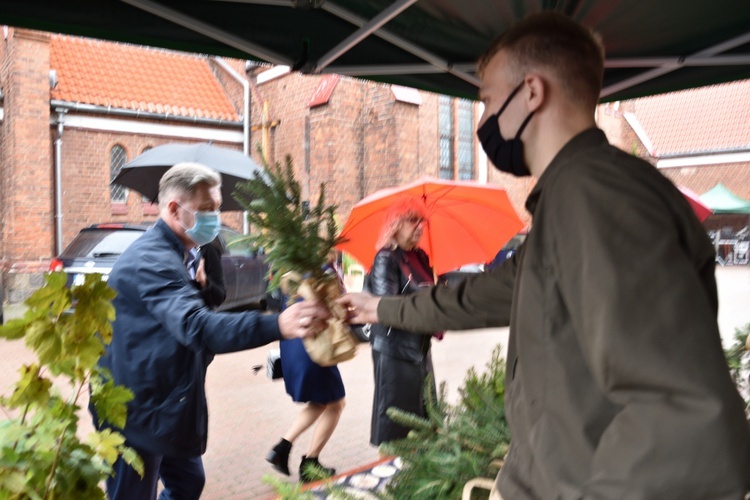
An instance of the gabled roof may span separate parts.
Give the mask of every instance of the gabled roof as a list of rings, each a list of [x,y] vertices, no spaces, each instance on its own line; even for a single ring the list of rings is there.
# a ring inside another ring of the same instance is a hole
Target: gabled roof
[[[207,60],[199,56],[126,44],[106,42],[93,39],[56,35],[50,38],[50,68],[57,72],[58,85],[51,91],[51,99],[108,107],[192,117],[239,121],[239,116],[211,69]]]
[[[750,79],[735,82],[637,99],[632,101],[632,111],[653,146],[652,155],[659,157],[683,154],[702,154],[716,152],[728,152],[750,149]]]

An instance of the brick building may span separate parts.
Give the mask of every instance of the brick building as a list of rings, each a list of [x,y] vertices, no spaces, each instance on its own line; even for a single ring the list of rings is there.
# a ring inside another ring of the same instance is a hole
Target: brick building
[[[264,146],[270,161],[281,161],[290,154],[305,194],[314,201],[323,182],[329,202],[338,204],[342,223],[354,203],[378,189],[402,184],[424,175],[495,183],[505,188],[519,213],[529,222],[522,204],[534,180],[513,178],[488,167],[474,134],[481,112],[479,103],[406,88],[333,75],[303,76],[280,67],[272,68],[228,60],[5,27],[0,45],[0,254],[3,304],[22,302],[41,282],[50,260],[87,224],[105,221],[155,221],[157,209],[137,193],[108,185],[120,166],[147,149],[167,142],[203,142],[246,151],[260,161],[256,147]],[[612,142],[651,161],[677,183],[702,193],[720,180],[741,197],[750,198],[749,159],[741,155],[750,151],[750,127],[747,119],[750,83],[746,81],[664,96],[683,100],[664,105],[662,96],[600,106],[597,118]],[[707,97],[690,97],[711,89],[725,92],[711,102],[711,128],[707,125],[708,111],[695,105]],[[237,229],[242,229],[241,213],[227,212],[222,220]],[[726,104],[740,108],[739,121],[727,122]],[[731,154],[716,163],[720,151]],[[693,126],[699,135],[686,135]]]
[[[750,200],[750,79],[718,85],[648,97],[617,103],[611,103],[599,106],[597,123],[606,131],[610,141],[624,150],[640,156],[654,165],[677,185],[686,187],[700,195],[721,183],[743,199]],[[704,221],[707,230],[714,231],[729,227],[735,232],[749,225],[748,215],[714,214]]]
[[[246,65],[244,61],[228,60],[7,27],[0,49],[0,83],[3,89],[3,115],[0,130],[2,229],[0,233],[0,259],[3,271],[3,303],[20,303],[40,284],[50,261],[86,225],[101,221],[130,222],[154,221],[158,210],[139,194],[108,184],[122,165],[150,147],[171,142],[207,142],[248,152],[260,161],[256,147],[264,145],[271,162],[292,156],[297,174],[309,199],[316,201],[321,183],[326,185],[328,201],[339,205],[339,217],[343,221],[352,205],[364,196],[382,187],[397,185],[424,175],[483,180],[488,175],[473,133],[479,116],[475,102],[338,76],[306,77],[277,68]],[[244,225],[239,212],[226,212],[223,221],[238,230]],[[444,128],[442,154],[439,147],[438,120],[441,112]]]

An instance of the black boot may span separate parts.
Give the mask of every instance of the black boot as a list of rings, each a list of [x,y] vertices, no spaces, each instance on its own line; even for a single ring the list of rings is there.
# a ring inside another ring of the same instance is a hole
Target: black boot
[[[334,476],[337,471],[333,468],[329,468],[325,467],[318,461],[318,457],[308,457],[303,455],[299,469],[300,479],[302,482],[306,483],[328,478]]]
[[[290,451],[292,446],[292,443],[283,438],[269,451],[269,452],[266,458],[267,461],[273,465],[274,469],[288,476],[290,475],[288,464]]]

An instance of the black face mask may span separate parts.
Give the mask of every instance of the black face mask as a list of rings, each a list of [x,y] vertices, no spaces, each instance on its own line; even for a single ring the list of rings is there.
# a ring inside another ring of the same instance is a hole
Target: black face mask
[[[523,81],[510,94],[497,113],[489,117],[477,131],[477,136],[487,156],[497,169],[521,177],[531,175],[523,157],[523,145],[520,136],[534,113],[533,111],[527,116],[513,139],[507,140],[502,137],[499,126],[499,118],[512,99],[523,86]]]

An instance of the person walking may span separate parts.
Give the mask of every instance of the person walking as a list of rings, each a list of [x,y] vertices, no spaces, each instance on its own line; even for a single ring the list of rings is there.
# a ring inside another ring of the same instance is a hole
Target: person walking
[[[372,354],[374,374],[374,389],[370,441],[374,445],[406,437],[410,429],[393,421],[386,413],[389,408],[394,407],[424,417],[426,413],[425,398],[425,388],[429,381],[429,390],[436,393],[431,352],[431,337],[418,335],[396,328],[375,324],[371,331]],[[414,199],[408,198],[395,203],[389,209],[377,243],[378,250],[368,276],[368,288],[374,295],[387,296],[409,295],[421,288],[434,286],[433,272],[427,255],[418,245],[426,219],[426,212],[422,204]]]
[[[480,98],[486,107],[477,134],[490,161],[500,170],[518,176],[533,175],[537,180],[525,203],[534,220],[523,247],[496,269],[471,277],[459,288],[440,287],[404,298],[349,294],[339,300],[350,311],[352,323],[377,322],[418,332],[510,325],[504,407],[513,440],[491,496],[518,499],[557,498],[742,499],[750,488],[750,433],[742,401],[730,377],[717,324],[718,301],[715,274],[715,253],[708,236],[681,192],[651,164],[610,145],[594,119],[602,83],[604,51],[599,37],[557,11],[544,11],[520,21],[494,41],[479,63]]]
[[[293,444],[299,436],[315,424],[311,441],[306,454],[302,456],[299,468],[299,477],[302,482],[309,482],[335,475],[336,469],[322,465],[319,460],[319,456],[335,430],[345,406],[345,388],[337,365],[325,367],[316,364],[308,355],[301,339],[288,339],[280,342],[282,372],[286,391],[295,403],[304,403],[304,407],[280,440],[268,453],[266,459],[277,471],[290,476],[289,458]],[[336,266],[337,252],[333,248],[328,256],[329,260],[323,268],[326,273],[335,276],[341,291],[345,291],[343,279]]]
[[[207,366],[214,354],[233,352],[260,346],[279,339],[303,337],[321,332],[330,313],[319,301],[299,302],[280,314],[267,315],[254,311],[234,314],[211,311],[199,289],[193,284],[189,268],[197,256],[192,250],[197,246],[209,243],[217,236],[220,227],[221,179],[218,173],[200,164],[182,163],[170,168],[159,181],[159,220],[119,257],[110,273],[108,283],[117,293],[113,303],[116,312],[111,342],[99,362],[100,367],[109,371],[115,384],[131,389],[134,397],[127,405],[127,421],[120,433],[143,460],[144,469],[142,477],[119,457],[113,467],[115,473],[105,481],[109,499],[156,499],[159,479],[164,484],[160,499],[198,499],[206,481],[201,456],[206,451],[208,416],[204,385]],[[90,407],[97,429],[109,426],[107,422],[99,419],[94,401]]]

